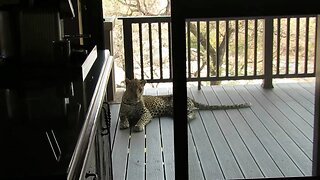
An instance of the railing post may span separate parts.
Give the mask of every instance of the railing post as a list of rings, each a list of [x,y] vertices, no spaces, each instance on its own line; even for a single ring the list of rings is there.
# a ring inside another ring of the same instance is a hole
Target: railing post
[[[123,27],[124,39],[123,37],[124,45],[125,63],[125,72],[126,78],[131,79],[135,78],[134,77],[133,66],[133,53],[132,36],[132,26],[131,22],[126,19],[122,19],[123,21]]]
[[[115,22],[115,17],[111,17],[109,18],[105,18],[104,24],[105,36],[105,45],[106,49],[109,49],[111,57],[112,55],[113,57],[113,30]],[[114,62],[109,78],[108,84],[107,87],[107,101],[113,101],[114,99],[115,94],[116,90],[115,81],[115,73]]]
[[[262,86],[264,88],[268,89],[273,88],[272,80],[273,56],[273,18],[271,17],[266,17],[264,20],[264,80]]]

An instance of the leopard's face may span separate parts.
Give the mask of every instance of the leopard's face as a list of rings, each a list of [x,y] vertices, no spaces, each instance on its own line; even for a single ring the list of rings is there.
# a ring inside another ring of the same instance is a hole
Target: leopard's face
[[[146,83],[146,81],[144,80],[133,79],[133,80],[126,79],[125,81],[126,83],[126,90],[124,93],[124,95],[122,101],[123,101],[128,104],[133,104],[137,103],[141,101],[144,89],[144,87]]]

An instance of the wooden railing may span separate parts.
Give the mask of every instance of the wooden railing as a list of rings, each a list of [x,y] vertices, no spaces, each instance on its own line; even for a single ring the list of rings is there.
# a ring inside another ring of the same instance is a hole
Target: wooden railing
[[[288,17],[259,17],[245,18],[193,19],[186,20],[186,34],[187,80],[200,82],[205,81],[212,82],[226,80],[259,79],[265,79],[266,86],[272,86],[272,78],[282,78],[311,77],[315,75],[315,60],[316,16],[292,16]],[[171,35],[170,16],[162,16],[160,17],[128,17],[120,18],[123,22],[126,77],[146,79],[150,82],[172,82]]]

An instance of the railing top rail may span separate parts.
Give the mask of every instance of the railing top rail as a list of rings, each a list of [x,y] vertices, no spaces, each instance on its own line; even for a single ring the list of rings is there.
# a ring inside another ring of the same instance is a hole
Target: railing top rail
[[[196,21],[221,20],[243,20],[247,19],[250,20],[259,19],[263,19],[267,17],[276,18],[297,18],[302,17],[300,18],[309,17],[314,17],[317,15],[310,14],[308,15],[293,15],[269,16],[262,16],[242,17],[229,17],[209,18],[196,18],[186,19],[187,22],[192,21]],[[140,23],[159,22],[170,22],[171,20],[171,16],[169,15],[165,16],[134,16],[118,17],[118,19],[122,20],[128,23]]]
[[[310,17],[314,17],[317,15],[308,14],[310,15],[287,15],[271,16],[254,16],[238,17],[225,17],[209,18],[190,18],[185,20],[188,21],[206,21],[210,20],[214,21],[219,20],[244,20],[248,19],[249,20],[260,19],[264,19],[268,17],[273,18],[301,18]]]
[[[118,19],[120,19],[126,22],[135,23],[140,23],[157,22],[170,22],[171,20],[171,16],[129,16],[131,17],[127,16],[129,17],[118,17]]]

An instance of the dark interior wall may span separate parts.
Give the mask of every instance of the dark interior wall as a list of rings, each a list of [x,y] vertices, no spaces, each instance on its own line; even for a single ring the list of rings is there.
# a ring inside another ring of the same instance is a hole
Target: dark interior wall
[[[85,43],[86,44],[92,47],[96,45],[99,50],[104,50],[105,48],[103,26],[103,17],[102,0],[94,0],[96,1],[90,0],[82,0],[81,3],[83,30],[84,34],[88,34],[91,36],[91,40],[89,39],[84,39]]]

